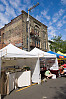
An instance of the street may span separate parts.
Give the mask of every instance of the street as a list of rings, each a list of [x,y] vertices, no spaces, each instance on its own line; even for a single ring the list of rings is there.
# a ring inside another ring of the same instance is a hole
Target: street
[[[23,91],[21,87],[19,90],[19,88],[13,91],[8,95],[4,97],[1,98],[4,99],[66,99],[66,78],[65,78],[61,77],[63,78],[52,79],[48,79],[47,82],[42,82],[42,84],[36,84],[26,88],[23,88]]]

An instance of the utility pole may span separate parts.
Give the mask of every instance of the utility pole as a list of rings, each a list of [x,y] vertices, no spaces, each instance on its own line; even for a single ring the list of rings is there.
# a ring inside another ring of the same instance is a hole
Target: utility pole
[[[29,15],[29,11],[30,11],[35,8],[35,7],[39,5],[39,2],[37,2],[37,4],[32,7],[28,9],[28,51],[30,51],[30,24]]]

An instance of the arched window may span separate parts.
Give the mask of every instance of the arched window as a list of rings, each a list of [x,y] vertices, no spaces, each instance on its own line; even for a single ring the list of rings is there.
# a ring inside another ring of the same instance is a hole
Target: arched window
[[[2,35],[2,41],[4,44],[4,32]]]
[[[35,36],[36,35],[40,36],[39,35],[39,28],[36,24],[34,27]]]
[[[0,37],[1,35],[1,30],[0,32]]]
[[[1,30],[0,32],[0,44],[1,42]]]
[[[2,35],[2,39],[4,39],[4,32]]]
[[[26,31],[28,34],[28,22],[26,22]]]

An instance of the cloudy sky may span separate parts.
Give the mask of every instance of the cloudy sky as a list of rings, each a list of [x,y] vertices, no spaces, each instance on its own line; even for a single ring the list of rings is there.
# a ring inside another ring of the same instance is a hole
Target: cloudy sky
[[[30,12],[30,15],[34,17],[35,18],[40,21],[47,26],[48,26],[48,39],[52,39],[53,36],[58,36],[62,35],[62,39],[65,40],[66,40],[66,0],[0,0],[0,28],[1,28],[6,24],[10,22],[10,21],[16,17],[21,14],[21,10],[23,10],[27,12],[28,12],[28,8],[32,7],[34,5],[38,2],[39,2],[39,5]]]

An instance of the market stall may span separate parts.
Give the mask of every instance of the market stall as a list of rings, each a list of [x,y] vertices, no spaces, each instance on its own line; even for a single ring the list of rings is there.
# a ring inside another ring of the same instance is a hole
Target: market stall
[[[66,59],[66,54],[63,53],[59,51],[57,53],[65,56],[64,59],[65,57]]]
[[[56,71],[54,70],[58,71],[58,62],[56,56],[56,55],[45,52],[35,47],[34,49],[30,51],[30,54],[33,54],[39,57],[40,62],[40,66],[41,74],[43,75],[46,69],[47,67],[47,69],[50,68],[50,70],[54,71],[52,70]],[[44,71],[41,70],[42,68],[43,70]]]
[[[59,67],[65,63],[66,61],[66,55],[65,55],[59,51],[56,53],[52,51],[48,51],[48,53],[55,54],[57,56],[58,62]]]
[[[66,63],[66,54],[62,53],[59,51],[56,53],[63,55],[64,57],[65,58],[60,57],[62,58],[58,58],[58,63],[62,65],[62,64]]]
[[[0,68],[2,69],[0,69],[3,75],[3,70],[6,75],[6,79],[2,74],[2,83],[4,81],[3,85],[1,85],[6,87],[5,91],[6,90],[8,92],[5,92],[5,94],[9,94],[11,90],[12,91],[14,89],[15,85],[15,81],[17,78],[17,86],[15,87],[20,87],[27,86],[31,85],[31,77],[35,68],[38,58],[31,54],[25,51],[18,48],[11,44],[8,45],[2,49],[0,51],[0,60],[1,58],[0,65],[1,63]],[[26,73],[23,69],[24,65],[30,67],[30,71],[26,71]],[[27,82],[23,82],[23,79],[25,81]],[[3,91],[4,89],[2,89],[2,93]],[[14,78],[13,75],[12,74],[14,74]],[[20,83],[21,81],[22,81],[22,83]],[[34,62],[33,60],[34,57]]]
[[[65,56],[54,52],[52,51],[48,51],[48,53],[53,54],[54,54],[58,57],[56,58],[65,58]]]
[[[5,86],[9,88],[8,89],[7,93],[11,93],[9,92],[14,89],[15,81],[13,80],[16,80],[16,87],[19,87],[28,86],[32,83],[30,82],[35,83],[40,83],[41,81],[40,66],[41,68],[40,64],[41,60],[45,59],[45,60],[46,64],[46,67],[48,67],[47,64],[49,62],[46,62],[47,60],[49,61],[50,59],[54,59],[54,64],[52,61],[52,65],[48,65],[50,66],[50,69],[54,70],[52,69],[58,70],[58,67],[56,55],[48,54],[48,53],[43,51],[36,48],[35,47],[32,51],[28,52],[27,52],[23,50],[18,48],[11,44],[8,45],[2,49],[0,50],[1,62],[0,61],[1,65],[1,70],[4,70],[6,75],[6,79],[8,75],[9,79],[11,79],[11,77],[13,82],[11,83],[9,83]],[[31,72],[30,73],[27,71],[23,71],[23,67],[25,66],[29,67]],[[13,79],[12,77],[12,73],[15,73],[15,79]],[[25,81],[27,82],[23,82],[23,80]],[[28,75],[30,77],[27,77]],[[13,85],[12,86],[12,87],[9,86]],[[11,80],[7,80],[9,81]],[[21,82],[22,80],[22,84]],[[26,75],[27,73],[27,76]],[[29,80],[26,80],[27,79]],[[6,84],[6,81],[5,82]]]
[[[48,51],[48,53],[55,54],[57,56],[58,62],[58,63],[62,65],[62,63],[63,65],[65,60],[66,62],[66,55],[63,54],[59,51],[56,53],[52,51]]]

